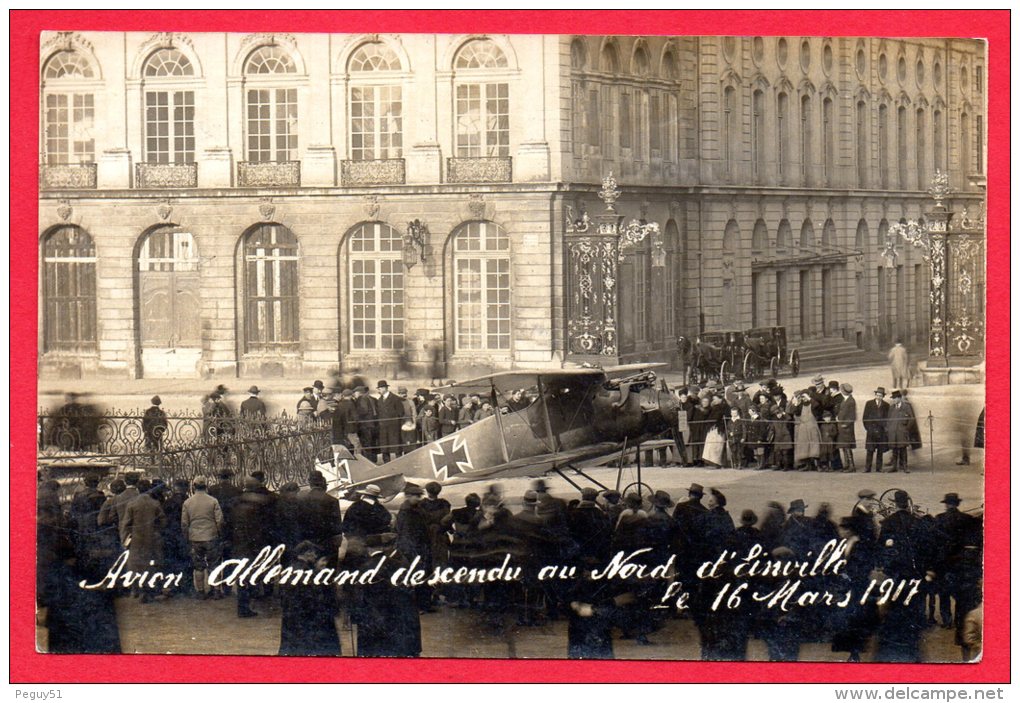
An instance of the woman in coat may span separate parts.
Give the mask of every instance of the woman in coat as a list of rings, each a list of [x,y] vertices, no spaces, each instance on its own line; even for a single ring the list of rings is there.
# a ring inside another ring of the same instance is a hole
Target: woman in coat
[[[163,530],[166,524],[166,516],[158,500],[153,495],[153,486],[149,480],[143,478],[138,481],[137,485],[140,495],[129,503],[125,509],[124,518],[120,525],[120,536],[122,542],[128,549],[127,569],[135,572],[150,571],[160,571],[163,563]],[[152,594],[147,588],[143,594],[143,602],[149,602],[152,598]]]
[[[339,612],[335,587],[329,584],[299,584],[281,583],[280,594],[282,611],[279,655],[289,656],[339,656],[341,652],[340,638],[336,626],[335,619]],[[327,568],[329,564],[320,547],[314,543],[306,540],[295,546],[289,565],[296,569],[316,571]]]
[[[816,463],[820,455],[821,436],[811,405],[811,400],[807,392],[800,392],[791,403],[790,411],[794,418],[794,463],[799,467],[802,463],[801,470],[817,470]]]

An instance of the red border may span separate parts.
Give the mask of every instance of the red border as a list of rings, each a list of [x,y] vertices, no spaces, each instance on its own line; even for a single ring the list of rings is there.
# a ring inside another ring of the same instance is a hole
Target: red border
[[[11,344],[11,682],[256,682],[473,681],[480,682],[555,681],[732,682],[1009,682],[1009,354],[1009,11],[744,11],[740,12],[414,11],[317,12],[313,11],[188,11],[10,11],[11,67],[11,337],[22,342]],[[987,540],[986,611],[984,660],[979,665],[869,665],[599,661],[473,660],[419,662],[396,660],[294,660],[233,657],[134,655],[129,659],[111,656],[58,656],[34,653],[34,472],[36,389],[38,188],[37,167],[39,32],[72,28],[80,30],[154,31],[172,28],[177,31],[454,32],[631,34],[772,34],[984,37],[989,40],[988,138],[991,145],[988,156],[988,430],[986,518]]]

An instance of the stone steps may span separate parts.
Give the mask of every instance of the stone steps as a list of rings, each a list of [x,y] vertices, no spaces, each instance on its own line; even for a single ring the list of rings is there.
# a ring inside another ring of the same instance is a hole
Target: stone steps
[[[802,368],[816,369],[830,366],[839,367],[854,365],[880,363],[886,358],[883,354],[860,349],[853,344],[840,337],[826,337],[791,342],[789,346],[798,350],[800,356]]]

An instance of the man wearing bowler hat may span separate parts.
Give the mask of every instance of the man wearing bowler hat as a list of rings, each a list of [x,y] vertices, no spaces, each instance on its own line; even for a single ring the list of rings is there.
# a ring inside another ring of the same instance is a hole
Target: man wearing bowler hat
[[[403,400],[390,392],[388,384],[385,380],[381,380],[376,384],[379,397],[376,402],[379,454],[379,462],[384,463],[397,457],[400,453],[401,441],[401,426],[405,418],[405,410]]]
[[[865,403],[862,418],[866,434],[865,441],[866,456],[865,473],[870,473],[873,465],[873,456],[875,460],[874,466],[877,473],[881,473],[883,466],[883,455],[887,448],[887,439],[886,424],[889,410],[889,406],[885,399],[886,392],[884,387],[877,387],[874,392],[874,398]]]
[[[248,390],[249,396],[240,406],[240,415],[250,420],[261,420],[266,418],[266,407],[264,403],[260,398],[260,390],[256,385],[252,385]]]
[[[842,455],[844,469],[849,472],[856,472],[853,451],[856,447],[855,426],[857,415],[856,401],[853,396],[853,387],[848,383],[843,383],[839,386],[841,400],[835,413],[837,428],[836,444]]]
[[[892,403],[887,415],[887,442],[893,454],[892,460],[893,466],[890,472],[901,470],[905,473],[910,473],[907,464],[907,449],[914,445],[912,433],[912,429],[916,426],[916,420],[912,408],[904,402],[901,391],[895,389],[891,395]]]
[[[964,551],[967,546],[976,518],[958,509],[962,501],[956,492],[946,493],[941,502],[945,507],[944,511],[935,517],[935,523],[938,530],[942,545],[939,556],[937,590],[939,601],[939,609],[942,627],[948,629],[953,627],[954,623],[960,624],[965,613],[959,606],[959,591],[962,586],[961,567],[964,561]],[[950,598],[957,602],[955,621],[952,615]]]

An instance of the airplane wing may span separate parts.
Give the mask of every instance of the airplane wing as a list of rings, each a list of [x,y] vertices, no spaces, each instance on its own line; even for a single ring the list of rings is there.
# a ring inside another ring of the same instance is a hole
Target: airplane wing
[[[603,371],[608,378],[617,378],[623,376],[630,375],[638,372],[668,367],[668,364],[660,362],[653,362],[649,363],[635,363],[606,367]]]
[[[436,391],[444,391],[463,390],[467,391],[478,390],[488,393],[492,386],[507,392],[516,388],[528,389],[536,385],[536,379],[540,378],[544,381],[549,381],[561,378],[574,378],[582,376],[602,376],[606,373],[600,368],[582,368],[549,369],[519,370],[498,372],[462,381],[457,381],[445,386],[437,387]]]
[[[463,474],[444,482],[449,485],[500,478],[529,477],[539,477],[552,470],[583,462],[588,462],[619,454],[622,444],[614,442],[604,442],[568,450],[526,457],[492,466],[469,474]]]

